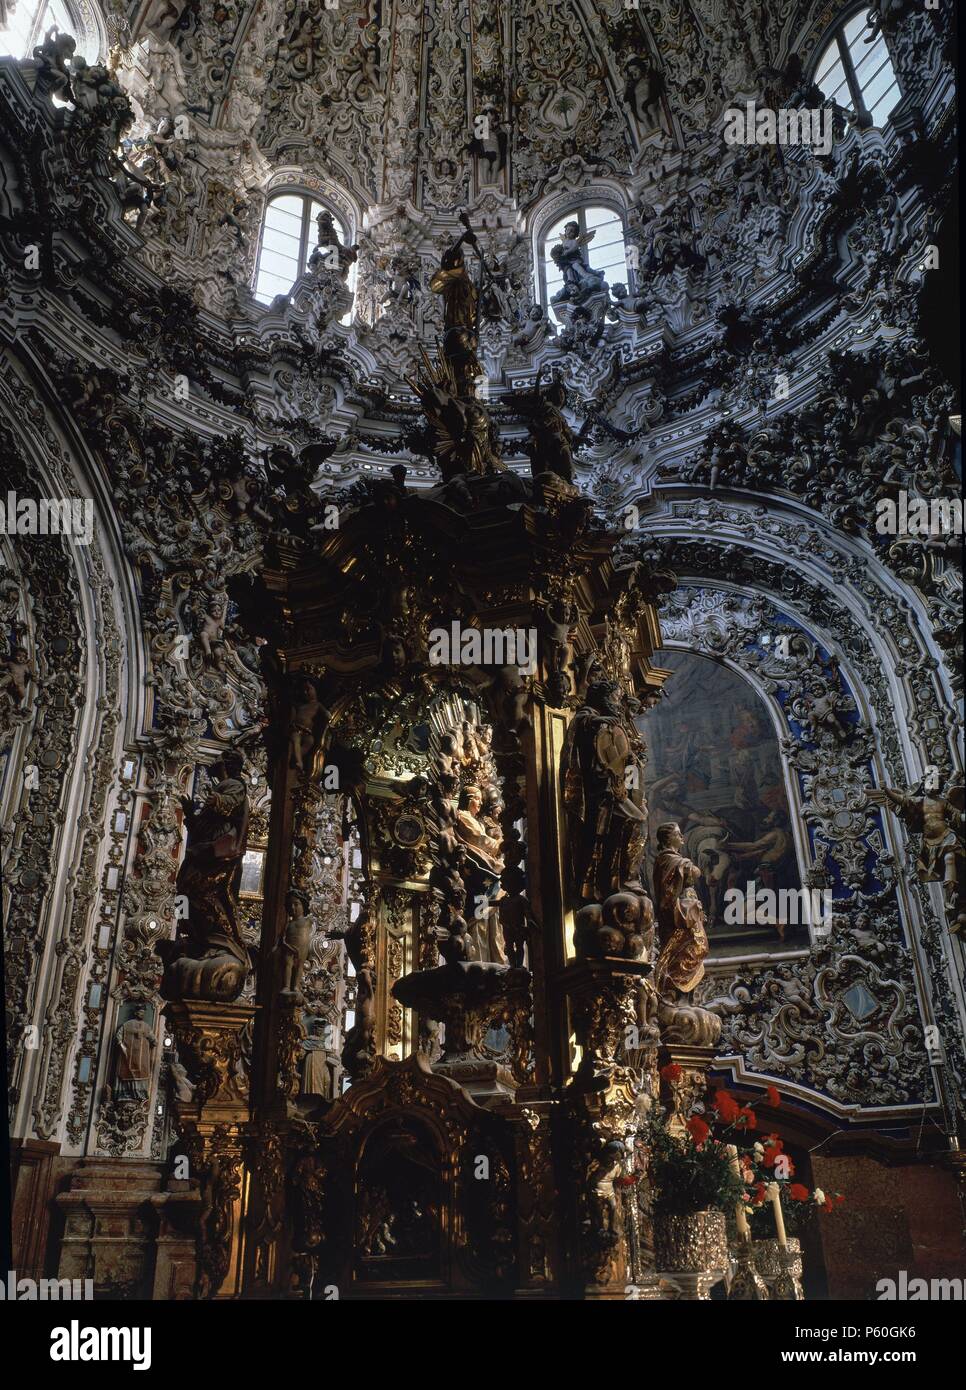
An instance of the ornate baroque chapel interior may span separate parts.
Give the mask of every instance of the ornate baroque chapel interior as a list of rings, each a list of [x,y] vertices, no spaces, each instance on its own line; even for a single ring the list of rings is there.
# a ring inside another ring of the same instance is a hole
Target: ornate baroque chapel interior
[[[96,1300],[866,1300],[889,1281],[962,1279],[966,1071],[955,9],[947,0],[768,0],[0,0],[0,807],[12,1241],[17,1278],[81,1281]]]

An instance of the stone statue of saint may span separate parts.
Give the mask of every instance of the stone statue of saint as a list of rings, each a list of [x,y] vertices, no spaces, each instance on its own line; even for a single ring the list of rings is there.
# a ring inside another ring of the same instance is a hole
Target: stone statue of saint
[[[344,246],[340,240],[333,216],[328,210],[323,209],[316,217],[317,233],[317,245],[310,255],[308,265],[311,272],[318,273],[324,270],[335,270],[342,280],[347,280],[352,264],[358,259],[358,246]]]
[[[115,1067],[114,1098],[118,1101],[141,1100],[147,1099],[156,1044],[153,1028],[145,1021],[146,1007],[142,1004],[136,1004],[130,1017],[117,1028],[115,1038],[117,1049]]]
[[[333,1025],[320,1018],[312,1018],[309,1022],[307,1034],[302,1043],[304,1054],[302,1072],[301,1095],[320,1096],[326,1099],[332,1099],[332,1073],[329,1063],[329,1034],[335,1034],[336,1030]]]
[[[322,707],[315,682],[310,677],[299,674],[293,680],[291,698],[292,704],[289,739],[290,765],[301,773],[309,772],[311,765],[311,758],[316,746],[318,717]]]
[[[536,477],[552,472],[566,482],[573,483],[575,436],[563,413],[563,408],[566,403],[566,390],[558,373],[554,374],[549,384],[541,389],[539,371],[534,389],[519,394],[514,402],[528,424],[529,436],[525,449],[530,458],[532,475]]]
[[[189,840],[176,883],[176,893],[187,898],[188,915],[180,921],[181,932],[175,941],[160,943],[159,951],[167,963],[161,989],[168,999],[195,998],[233,1002],[241,993],[251,962],[237,920],[236,872],[245,853],[249,814],[247,786],[242,777],[244,759],[237,751],[228,751],[213,768],[217,782],[198,811],[187,798],[182,800]]]
[[[680,827],[674,822],[667,822],[657,829],[658,847],[653,873],[660,949],[654,977],[658,993],[665,994],[670,987],[677,991],[678,997],[690,995],[704,975],[704,960],[709,950],[704,910],[695,888],[701,874],[700,868],[680,852],[684,842]]]

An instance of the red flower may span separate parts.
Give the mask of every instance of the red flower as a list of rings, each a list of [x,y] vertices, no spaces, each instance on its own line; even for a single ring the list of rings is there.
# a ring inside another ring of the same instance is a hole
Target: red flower
[[[710,1133],[710,1127],[698,1116],[693,1116],[686,1122],[686,1127],[694,1142],[696,1147],[701,1148],[706,1141]]]
[[[845,1199],[844,1194],[836,1193],[838,1194],[834,1194],[834,1201],[836,1205],[840,1205],[844,1203]]]
[[[773,1166],[778,1156],[783,1150],[782,1140],[776,1135],[768,1135],[764,1142],[764,1149],[762,1157],[762,1162],[764,1166],[769,1167]]]
[[[745,1105],[740,1107],[734,1122],[737,1126],[745,1129],[752,1130],[756,1128],[757,1120],[754,1112],[749,1106]]]
[[[615,1186],[623,1188],[632,1186],[638,1181],[638,1175],[622,1175],[614,1180]]]
[[[799,1201],[807,1201],[810,1197],[810,1191],[800,1183],[794,1183],[789,1186],[788,1191],[789,1196],[792,1200]]]
[[[827,1197],[822,1205],[822,1210],[826,1212],[831,1212],[833,1209],[833,1203],[831,1198]]]
[[[769,1105],[775,1108],[780,1107],[780,1096],[777,1090],[774,1086],[768,1086],[766,1090],[766,1094]]]
[[[759,1205],[763,1204],[766,1198],[766,1185],[763,1181],[759,1181],[756,1185],[752,1200],[754,1205]]]
[[[673,1082],[678,1080],[682,1074],[682,1068],[677,1063],[671,1063],[661,1068],[659,1074],[662,1079],[668,1082]]]
[[[741,1111],[741,1107],[730,1093],[724,1090],[717,1090],[714,1095],[713,1106],[722,1120],[727,1124],[733,1124]]]

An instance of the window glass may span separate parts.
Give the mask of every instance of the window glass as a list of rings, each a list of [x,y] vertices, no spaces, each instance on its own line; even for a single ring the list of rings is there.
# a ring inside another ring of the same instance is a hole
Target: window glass
[[[832,36],[814,69],[814,81],[825,97],[858,114],[866,124],[882,125],[900,99],[900,92],[886,42],[880,33],[872,33],[867,24],[868,9],[864,8],[849,17]]]
[[[552,258],[551,251],[559,240],[567,223],[576,221],[582,232],[593,232],[593,237],[584,249],[591,269],[603,271],[608,285],[620,283],[627,284],[628,278],[622,217],[612,209],[594,205],[569,212],[548,230],[543,241],[543,264],[547,303],[553,313],[552,298],[563,286],[562,272]]]
[[[84,21],[79,9],[63,0],[17,0],[12,12],[7,12],[6,21],[0,29],[0,55],[23,59],[32,57],[34,48],[41,45],[48,30],[54,26],[61,32],[71,33],[76,41],[76,53],[93,62],[99,58],[99,36],[96,23]]]
[[[289,293],[307,266],[318,239],[316,216],[326,207],[321,201],[308,194],[286,193],[272,198],[266,207],[259,246],[254,295],[259,302],[269,304],[276,295]],[[331,209],[339,237],[343,244],[349,243],[348,230],[342,219]],[[348,280],[349,290],[354,290],[357,269],[353,263]],[[352,315],[347,312],[342,321],[346,324]]]

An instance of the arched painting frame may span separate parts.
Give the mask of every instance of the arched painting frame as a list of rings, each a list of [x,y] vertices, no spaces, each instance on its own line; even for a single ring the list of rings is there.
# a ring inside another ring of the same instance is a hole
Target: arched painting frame
[[[731,664],[711,655],[677,646],[654,653],[657,664],[673,672],[661,701],[638,721],[648,747],[647,794],[649,814],[648,873],[656,850],[656,827],[676,820],[685,836],[684,853],[703,869],[698,891],[705,905],[712,958],[807,950],[810,939],[808,909],[802,898],[802,879],[795,824],[796,809],[789,798],[789,781],[772,710],[751,681]],[[759,895],[755,912],[748,912],[749,893],[760,895],[763,889],[775,893],[775,911]]]

